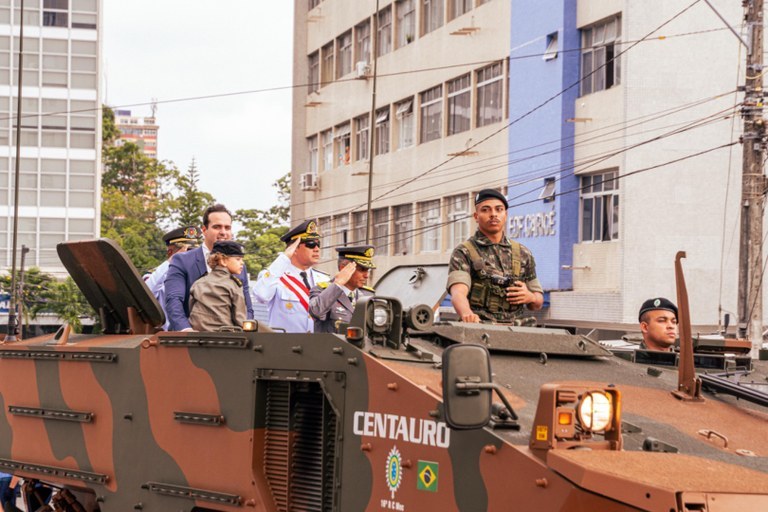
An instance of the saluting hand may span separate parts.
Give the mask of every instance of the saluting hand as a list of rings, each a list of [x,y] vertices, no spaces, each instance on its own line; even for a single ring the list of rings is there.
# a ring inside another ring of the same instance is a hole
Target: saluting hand
[[[334,282],[341,286],[343,286],[347,284],[351,278],[355,271],[357,266],[356,263],[353,262],[346,265],[338,272],[334,278]]]
[[[507,300],[510,304],[519,305],[529,304],[535,300],[533,293],[529,291],[526,284],[521,281],[516,281],[513,285],[507,288]]]
[[[301,242],[301,238],[297,238],[292,244],[288,246],[284,252],[286,256],[290,259],[292,258]]]

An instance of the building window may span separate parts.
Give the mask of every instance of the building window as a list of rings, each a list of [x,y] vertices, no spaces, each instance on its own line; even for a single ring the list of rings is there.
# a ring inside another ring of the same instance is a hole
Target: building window
[[[332,130],[326,130],[320,134],[322,149],[322,171],[328,171],[332,169],[334,160]]]
[[[369,156],[369,148],[370,144],[369,139],[369,115],[364,115],[355,119],[355,146],[356,144],[355,150],[356,160],[360,161],[363,160],[368,160]]]
[[[308,10],[311,10],[319,5],[322,1],[323,0],[308,0]]]
[[[308,93],[317,92],[319,89],[320,60],[319,52],[315,52],[308,56]]]
[[[352,34],[350,30],[346,33],[341,35],[337,40],[337,50],[338,54],[336,74],[336,78],[340,78],[350,73],[352,69]]]
[[[413,208],[411,204],[405,204],[393,207],[394,223],[395,251],[395,255],[406,255],[412,253],[413,221]]]
[[[350,129],[351,131],[350,123],[346,123],[335,128],[335,150],[337,157],[337,166],[349,165],[351,156],[350,152],[351,150],[350,143]]]
[[[342,215],[334,216],[334,220],[333,247],[343,247],[349,245],[349,217],[346,213]]]
[[[421,252],[436,252],[440,250],[440,199],[436,200],[419,203],[418,207],[420,224]]]
[[[468,195],[463,194],[461,195],[453,196],[446,198],[447,210],[447,216],[449,239],[449,247],[454,247],[465,240],[469,238],[469,222],[470,216]]]
[[[544,53],[542,57],[545,61],[553,60],[557,57],[558,49],[558,34],[559,33],[555,32],[548,35],[546,41],[546,48]]]
[[[397,48],[403,47],[409,44],[415,40],[416,30],[415,0],[399,0],[396,4],[397,26],[396,25],[397,39]]]
[[[413,104],[413,99],[409,99],[396,104],[396,114],[398,137],[398,149],[409,147],[414,144],[414,127]]]
[[[420,116],[421,125],[420,142],[425,143],[440,138],[442,129],[442,112],[443,108],[442,99],[442,85],[441,85],[420,93],[420,99],[421,103]]]
[[[484,68],[477,71],[477,126],[479,127],[488,125],[502,120],[503,112],[502,106],[503,92],[503,64],[499,62]]]
[[[422,16],[422,35],[425,35],[435,30],[443,25],[444,9],[444,4],[445,0],[421,0],[422,10],[421,12]]]
[[[389,6],[379,12],[378,16],[377,39],[377,56],[381,56],[389,53],[392,49],[392,8]]]
[[[321,79],[323,86],[333,81],[334,77],[334,43],[332,42],[324,46],[321,51],[322,59]]]
[[[367,212],[356,212],[352,214],[353,216],[353,231],[351,243],[361,245],[366,243],[367,217]]]
[[[331,250],[330,243],[326,242],[331,240],[331,217],[324,217],[319,219],[318,220],[318,230],[321,236],[325,237],[326,243],[321,243],[321,259],[325,260],[330,259],[331,255]]]
[[[44,0],[43,5],[43,26],[50,27],[69,27],[69,21],[68,8],[69,10],[68,0]]]
[[[448,0],[449,3],[448,16],[449,21],[454,19],[464,14],[472,9],[472,0]]]
[[[451,135],[466,131],[470,129],[471,111],[470,100],[471,102],[471,76],[468,74],[448,82],[448,135]]]
[[[373,210],[373,230],[371,242],[374,246],[378,255],[385,255],[389,254],[388,244],[389,230],[389,216],[387,208],[381,208]]]
[[[317,136],[307,138],[308,152],[308,172],[313,174],[317,174],[318,168],[318,140]]]
[[[389,107],[384,108],[376,111],[375,140],[375,155],[380,155],[389,152],[389,131],[390,127],[389,116],[390,114]]]
[[[581,96],[610,88],[620,83],[620,58],[616,58],[618,44],[621,34],[621,16],[615,16],[607,20],[581,30],[582,43],[581,62]]]
[[[355,47],[355,56],[356,62],[363,62],[367,64],[370,60],[371,51],[370,50],[370,21],[365,21],[357,26],[355,29],[355,38],[356,42]]]
[[[619,191],[618,170],[596,174],[581,176],[581,189],[580,193],[581,213],[581,242],[593,242],[608,241],[618,239],[619,235]]]

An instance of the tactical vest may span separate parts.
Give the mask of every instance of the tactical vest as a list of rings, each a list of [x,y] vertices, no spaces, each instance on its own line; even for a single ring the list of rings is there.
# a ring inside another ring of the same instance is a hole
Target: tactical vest
[[[499,321],[508,321],[513,317],[519,316],[524,309],[524,305],[512,305],[506,299],[506,288],[494,282],[494,278],[501,281],[505,278],[511,278],[511,282],[518,281],[528,281],[527,276],[522,274],[521,255],[521,245],[517,242],[509,239],[512,255],[512,274],[506,274],[488,265],[481,255],[473,240],[469,239],[461,243],[468,251],[473,271],[472,284],[468,298],[473,311],[487,319]]]

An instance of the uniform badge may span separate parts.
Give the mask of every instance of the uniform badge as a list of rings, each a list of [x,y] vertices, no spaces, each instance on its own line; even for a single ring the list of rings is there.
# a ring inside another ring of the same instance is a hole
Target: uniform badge
[[[285,306],[287,307],[285,308],[289,310],[293,309],[294,306],[293,303],[287,302]]]
[[[398,449],[394,446],[388,455],[386,465],[386,475],[387,485],[392,494],[392,499],[394,499],[395,492],[397,491],[402,481],[401,455]]]
[[[368,258],[372,258],[374,253],[374,252],[373,248],[369,248],[365,251],[364,255]]]
[[[306,231],[306,233],[310,234],[311,233],[313,234],[317,232],[316,222],[312,221],[308,224]]]
[[[655,307],[658,307],[661,303],[660,299],[656,299],[653,304],[654,304]]]
[[[270,272],[268,271],[266,271],[264,275],[265,278],[267,278],[271,276]]]

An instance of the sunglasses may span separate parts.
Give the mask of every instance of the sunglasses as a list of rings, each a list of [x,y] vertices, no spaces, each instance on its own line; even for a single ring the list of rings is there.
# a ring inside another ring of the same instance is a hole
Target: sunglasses
[[[308,240],[301,243],[307,247],[307,248],[312,249],[319,247],[320,247],[320,241],[318,240]]]

